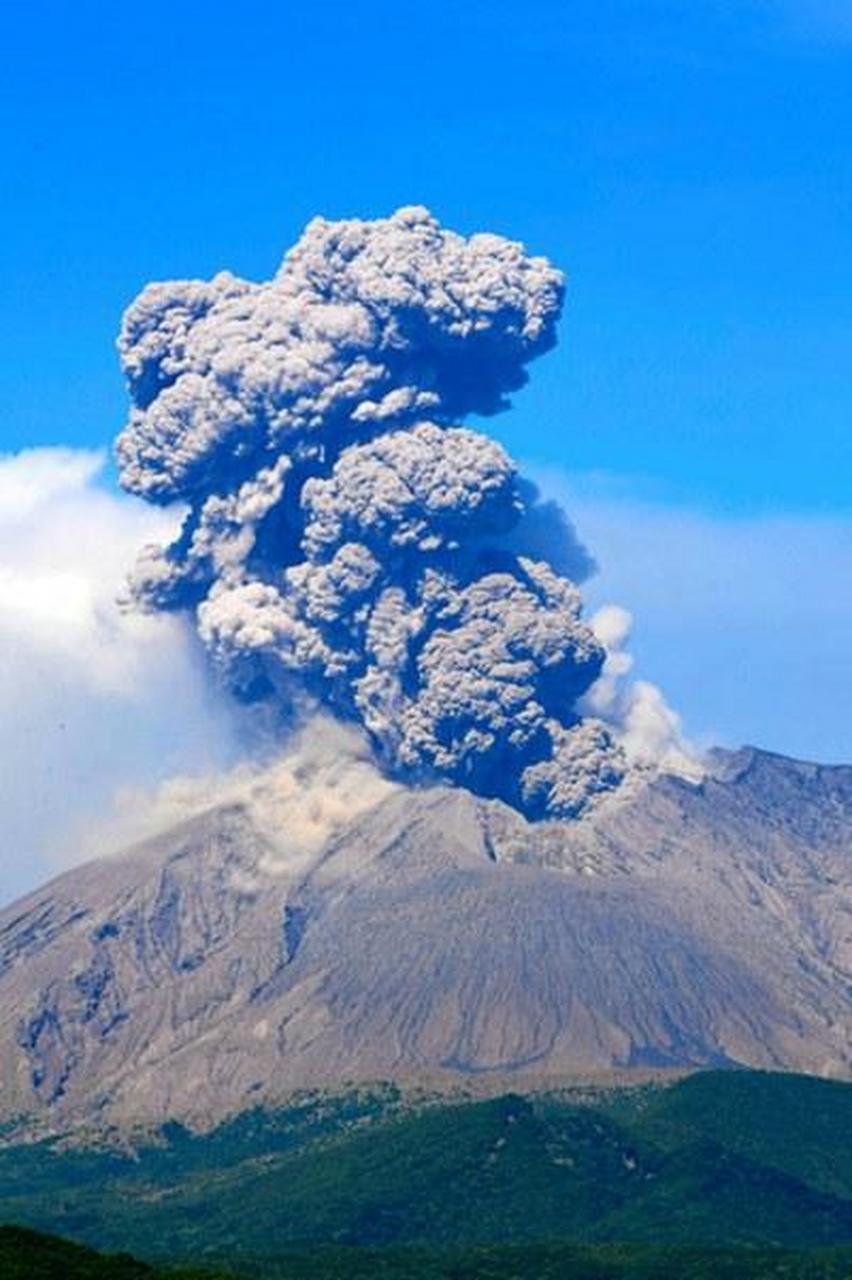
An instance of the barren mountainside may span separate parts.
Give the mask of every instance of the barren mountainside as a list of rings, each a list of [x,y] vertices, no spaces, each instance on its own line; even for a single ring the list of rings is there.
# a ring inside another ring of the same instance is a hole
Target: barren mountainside
[[[280,1101],[298,1089],[391,1078],[436,1084],[557,1082],[712,1064],[786,1068],[852,1079],[852,768],[814,766],[749,749],[716,755],[711,774],[698,784],[663,775],[616,796],[583,821],[529,824],[511,809],[458,789],[398,790],[337,833],[307,867],[298,861],[286,872],[287,832],[277,832],[275,857],[248,804],[218,807],[139,847],[73,870],[0,914],[0,1115],[7,1120],[26,1116],[46,1125],[155,1122],[175,1118],[207,1123],[258,1102]]]

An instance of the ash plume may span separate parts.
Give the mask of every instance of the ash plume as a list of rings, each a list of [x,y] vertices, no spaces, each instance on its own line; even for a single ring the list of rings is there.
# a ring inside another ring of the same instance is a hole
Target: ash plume
[[[442,228],[426,210],[415,206],[375,221],[312,221],[271,282],[256,284],[222,273],[209,282],[181,281],[148,286],[125,314],[119,345],[133,407],[116,447],[123,487],[157,504],[185,503],[189,513],[174,544],[146,549],[132,577],[132,597],[150,610],[191,610],[214,662],[239,698],[272,704],[284,725],[313,705],[361,726],[386,772],[408,781],[443,779],[507,801],[533,818],[575,816],[623,777],[625,758],[603,721],[578,709],[604,668],[606,648],[583,620],[577,580],[589,572],[591,561],[554,505],[542,502],[498,443],[460,423],[469,413],[493,414],[526,382],[526,364],[553,345],[564,289],[562,273],[509,240],[486,233],[465,238]]]

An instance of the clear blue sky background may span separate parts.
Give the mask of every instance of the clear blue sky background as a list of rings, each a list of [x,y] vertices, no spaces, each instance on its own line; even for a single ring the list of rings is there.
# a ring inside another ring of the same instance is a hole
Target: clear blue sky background
[[[491,428],[518,455],[544,469],[570,499],[603,564],[595,599],[616,593],[636,612],[640,670],[663,684],[693,731],[831,758],[852,757],[850,465],[852,408],[852,7],[827,0],[489,0],[398,4],[383,0],[313,3],[33,3],[6,6],[2,19],[0,226],[0,450],[50,443],[106,443],[121,425],[126,403],[112,348],[120,310],[147,279],[231,270],[249,277],[266,277],[310,215],[374,215],[420,201],[460,231],[489,228],[520,238],[569,270],[571,282],[560,347],[532,369],[532,384]]]

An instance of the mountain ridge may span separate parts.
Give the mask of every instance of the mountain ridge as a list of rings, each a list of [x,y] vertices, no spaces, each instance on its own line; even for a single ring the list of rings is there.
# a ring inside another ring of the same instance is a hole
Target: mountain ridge
[[[120,854],[74,869],[0,913],[0,1118],[54,1129],[83,1124],[130,1125],[176,1118],[203,1125],[256,1103],[279,1102],[299,1090],[383,1079],[488,1089],[737,1065],[852,1077],[852,767],[810,765],[751,749],[716,755],[699,783],[667,775],[650,778],[581,821],[531,824],[505,805],[453,788],[399,789],[340,829],[312,859],[288,854],[287,833],[262,830],[248,803],[227,803]]]

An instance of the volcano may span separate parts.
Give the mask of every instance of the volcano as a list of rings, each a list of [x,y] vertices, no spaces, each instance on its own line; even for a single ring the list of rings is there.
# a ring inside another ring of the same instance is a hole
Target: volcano
[[[301,1091],[388,1080],[435,1089],[522,1089],[587,1081],[604,1083],[709,1066],[784,1069],[852,1079],[852,767],[812,765],[749,748],[713,754],[708,774],[698,783],[660,773],[632,782],[582,820],[531,823],[505,805],[456,788],[399,788],[337,830],[313,857],[286,869],[287,830],[275,832],[276,850],[249,801],[218,806],[147,842],[72,870],[0,913],[0,1118],[52,1132],[76,1126],[152,1126],[171,1118],[202,1127],[256,1104],[273,1105]]]

